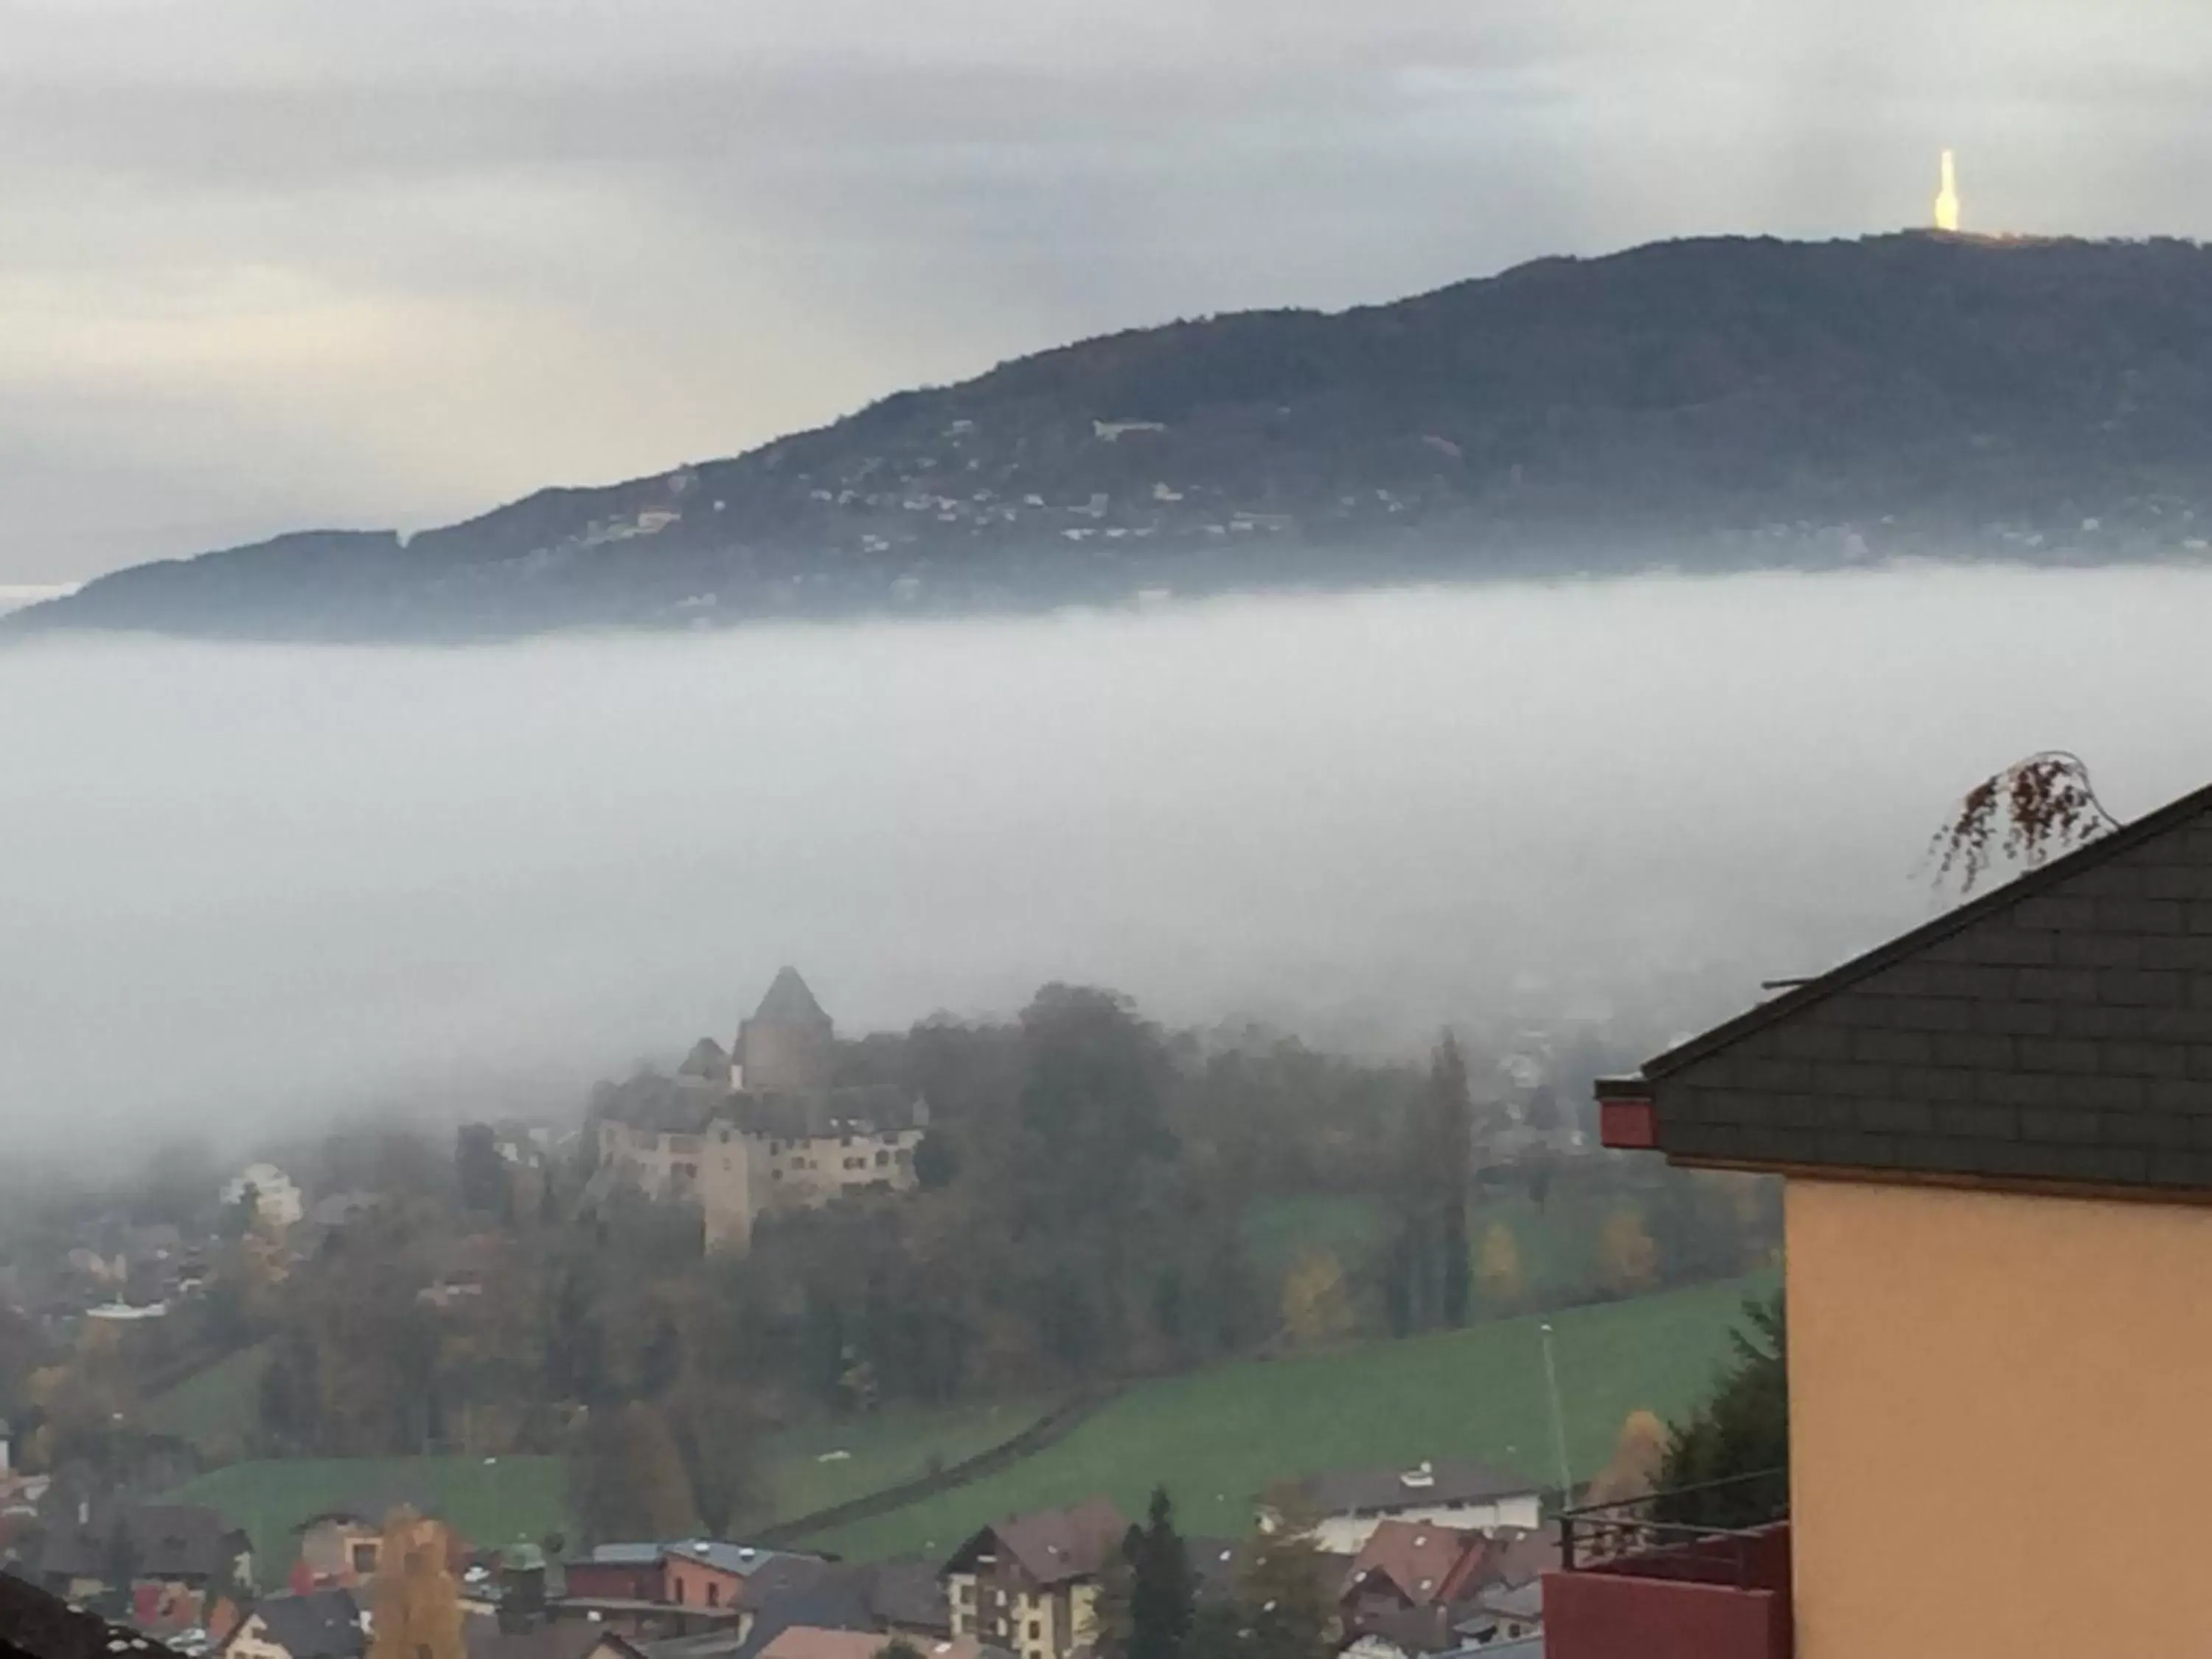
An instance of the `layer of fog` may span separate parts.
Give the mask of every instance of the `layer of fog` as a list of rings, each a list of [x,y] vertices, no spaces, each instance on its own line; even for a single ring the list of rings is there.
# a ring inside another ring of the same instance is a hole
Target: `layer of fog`
[[[1920,849],[1954,797],[2000,763],[2046,744],[2078,748],[2124,817],[2203,781],[2212,574],[1949,571],[1486,589],[1225,603],[1150,615],[742,631],[680,639],[598,639],[458,652],[218,647],[132,641],[63,641],[0,653],[0,1117],[17,1149],[116,1149],[181,1127],[242,1135],[384,1099],[515,1100],[573,1113],[592,1077],[733,1027],[781,962],[798,962],[846,1030],[900,1025],[933,1011],[1008,1012],[1053,977],[1111,983],[1177,1022],[1264,1015],[1340,1042],[1412,1045],[1438,1023],[1607,1017],[1642,1042],[1741,1006],[1762,979],[1814,969],[1930,910]]]

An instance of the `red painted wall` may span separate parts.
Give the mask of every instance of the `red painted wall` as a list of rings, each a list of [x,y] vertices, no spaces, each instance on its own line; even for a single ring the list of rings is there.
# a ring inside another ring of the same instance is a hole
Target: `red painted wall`
[[[693,1608],[726,1607],[738,1606],[744,1582],[743,1576],[721,1571],[702,1561],[685,1558],[679,1553],[672,1553],[664,1559],[665,1579],[661,1597],[665,1601]]]
[[[1552,1572],[1544,1580],[1544,1632],[1547,1659],[1791,1659],[1787,1602],[1772,1591],[1591,1572]]]
[[[662,1581],[661,1567],[658,1562],[635,1565],[578,1562],[569,1564],[566,1570],[566,1594],[572,1598],[634,1600],[653,1601],[661,1600]]]
[[[1794,1644],[1790,1529],[1785,1522],[1752,1532],[1594,1565],[1582,1571],[1546,1574],[1544,1603],[1547,1659],[1793,1659]]]

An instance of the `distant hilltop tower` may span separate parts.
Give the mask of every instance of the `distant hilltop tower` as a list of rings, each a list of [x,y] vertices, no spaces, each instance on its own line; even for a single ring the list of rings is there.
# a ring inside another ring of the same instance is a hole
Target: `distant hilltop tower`
[[[1934,226],[1938,232],[1956,233],[1960,229],[1960,208],[1956,183],[1954,151],[1947,149],[1941,153],[1940,185],[1934,205]]]

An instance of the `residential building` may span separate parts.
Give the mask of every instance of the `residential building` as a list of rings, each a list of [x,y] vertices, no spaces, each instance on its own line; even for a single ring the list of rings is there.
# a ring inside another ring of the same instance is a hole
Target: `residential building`
[[[295,1588],[356,1587],[371,1579],[378,1570],[389,1518],[403,1510],[416,1516],[418,1526],[433,1530],[457,1572],[467,1552],[458,1534],[435,1517],[434,1506],[413,1493],[372,1494],[337,1505],[308,1518],[299,1526],[301,1543],[294,1579]]]
[[[362,1659],[368,1646],[362,1607],[351,1590],[341,1587],[306,1593],[270,1596],[256,1604],[220,1649],[224,1659]]]
[[[275,1164],[263,1162],[252,1164],[226,1183],[220,1192],[221,1201],[226,1208],[234,1207],[251,1190],[255,1200],[255,1219],[263,1227],[280,1232],[300,1222],[304,1213],[303,1195],[295,1182]]]
[[[135,1504],[120,1507],[81,1504],[73,1519],[50,1525],[41,1545],[38,1565],[41,1580],[54,1592],[75,1600],[143,1585],[204,1594],[252,1582],[253,1563],[250,1537],[212,1508],[197,1505]],[[115,1575],[127,1570],[130,1583],[117,1583]]]
[[[943,1568],[952,1633],[1008,1649],[1023,1659],[1066,1659],[1078,1647],[1088,1645],[1095,1634],[1095,1609],[1100,1573],[1122,1542],[1129,1524],[1110,1499],[1099,1496],[1071,1509],[1034,1511],[981,1528],[954,1552]]]
[[[1453,1633],[1463,1642],[1480,1646],[1524,1638],[1540,1633],[1543,1621],[1543,1586],[1540,1578],[1515,1584],[1492,1584],[1475,1592],[1473,1611],[1453,1625]]]
[[[1317,1474],[1297,1484],[1298,1497],[1318,1517],[1312,1532],[1321,1548],[1334,1553],[1358,1556],[1383,1520],[1417,1522],[1455,1530],[1490,1534],[1502,1528],[1531,1529],[1541,1525],[1541,1493],[1534,1481],[1462,1458],[1425,1461],[1407,1470],[1344,1469]],[[1261,1527],[1272,1530],[1280,1517],[1264,1505],[1259,1513]]]
[[[1432,1654],[1456,1645],[1452,1626],[1472,1597],[1489,1545],[1481,1533],[1459,1531],[1422,1522],[1385,1520],[1376,1525],[1345,1575],[1338,1601],[1344,1635],[1369,1653]]]
[[[2212,1603],[2193,1525],[2212,1468],[2201,1416],[2212,1367],[2212,789],[2203,790],[2108,835],[1598,1086],[1603,1140],[1659,1152],[1677,1166],[1769,1172],[1784,1181],[1790,1407],[1787,1520],[1722,1533],[1661,1522],[1657,1506],[1621,1525],[1604,1514],[1563,1517],[1564,1570],[1546,1578],[1546,1636],[1554,1659],[1958,1659],[2082,1652],[2175,1655],[2206,1651]],[[2100,1586],[2094,1598],[2046,1592],[2080,1583]]]
[[[617,1542],[599,1545],[584,1559],[569,1562],[565,1566],[565,1593],[568,1597],[597,1600],[654,1601],[659,1599],[663,1581],[662,1561],[663,1546],[656,1542]]]
[[[589,1603],[605,1610],[614,1604],[732,1616],[731,1624],[716,1626],[716,1633],[732,1632],[733,1640],[750,1633],[752,1617],[768,1598],[816,1586],[834,1571],[827,1558],[708,1540],[686,1540],[670,1542],[611,1543],[596,1547],[587,1557],[566,1565],[564,1601],[572,1606]],[[865,1612],[865,1600],[856,1580],[853,1605]],[[838,1574],[871,1573],[875,1568],[838,1568]]]
[[[762,1216],[775,1211],[817,1206],[851,1193],[913,1189],[915,1153],[928,1122],[927,1104],[888,1087],[836,1087],[832,1081],[834,1027],[796,971],[787,967],[778,975],[728,1054],[709,1038],[696,1044],[674,1079],[644,1075],[607,1091],[597,1103],[598,1194],[625,1187],[659,1201],[696,1203],[702,1213],[706,1248],[742,1252]]]
[[[882,1651],[889,1638],[878,1632],[793,1626],[787,1627],[757,1650],[758,1659],[872,1659]],[[940,1639],[921,1650],[926,1659],[1005,1659],[1004,1650],[988,1647],[970,1636]]]
[[[661,1556],[661,1600],[672,1605],[707,1607],[742,1607],[747,1605],[746,1589],[755,1576],[781,1563],[799,1565],[799,1577],[809,1577],[829,1565],[818,1556],[787,1556],[780,1552],[709,1540],[690,1540],[664,1546]],[[788,1570],[769,1571],[769,1580],[781,1585],[791,1581]]]

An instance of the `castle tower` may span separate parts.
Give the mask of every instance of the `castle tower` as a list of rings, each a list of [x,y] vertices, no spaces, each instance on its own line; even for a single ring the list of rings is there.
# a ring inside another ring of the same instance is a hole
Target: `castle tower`
[[[796,970],[787,965],[778,973],[752,1017],[741,1023],[736,1056],[736,1086],[748,1092],[801,1094],[818,1092],[830,1085],[834,1036],[833,1023]]]
[[[1934,204],[1934,226],[1938,232],[1957,233],[1960,227],[1960,204],[1956,185],[1954,153],[1947,148],[1941,155],[1939,191]]]

